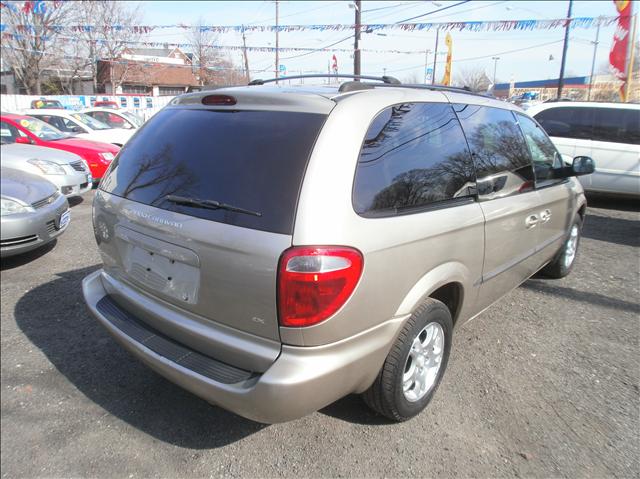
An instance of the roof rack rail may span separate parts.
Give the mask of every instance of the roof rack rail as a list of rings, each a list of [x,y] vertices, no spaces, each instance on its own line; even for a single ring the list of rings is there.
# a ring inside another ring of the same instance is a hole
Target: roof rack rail
[[[380,81],[385,84],[400,85],[400,81],[394,77],[388,76],[381,76],[381,77],[361,75],[337,74],[309,74],[305,75],[288,76],[276,78],[272,78],[264,80],[260,79],[255,79],[248,83],[249,86],[260,85],[267,83],[296,79],[319,78],[347,78],[359,80],[361,79],[368,80]]]
[[[469,87],[458,87],[442,85],[432,84],[413,84],[391,85],[381,84],[383,85],[375,85],[375,87],[397,86],[399,87],[406,88],[425,89],[439,91],[445,91],[457,93],[461,93],[488,98],[495,98],[488,94],[476,92],[471,91]]]

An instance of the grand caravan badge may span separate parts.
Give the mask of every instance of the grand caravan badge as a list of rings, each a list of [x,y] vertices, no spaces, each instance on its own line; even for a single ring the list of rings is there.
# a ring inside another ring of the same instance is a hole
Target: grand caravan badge
[[[152,215],[152,214],[137,210],[125,209],[123,212],[125,216],[130,218],[133,216],[149,221],[159,224],[167,226],[172,226],[179,229],[183,228],[183,224],[180,222],[165,219],[161,217]]]

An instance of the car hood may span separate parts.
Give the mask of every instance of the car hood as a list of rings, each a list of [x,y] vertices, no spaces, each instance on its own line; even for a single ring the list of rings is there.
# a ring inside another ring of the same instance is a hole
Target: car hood
[[[20,160],[25,161],[31,159],[37,159],[46,160],[61,165],[66,165],[70,163],[83,160],[79,156],[67,151],[52,148],[33,145],[11,144],[1,146],[2,162],[6,160]]]
[[[48,197],[57,191],[57,187],[52,183],[39,176],[9,168],[1,168],[0,173],[0,185],[1,195],[30,204]]]
[[[51,141],[51,146],[60,145],[76,148],[80,148],[98,153],[101,152],[109,152],[116,153],[120,150],[117,146],[104,142],[95,141],[72,137]]]
[[[102,142],[123,144],[127,142],[132,135],[134,131],[125,129],[115,128],[109,128],[111,129],[99,130],[94,130],[86,136],[90,136],[91,138]]]

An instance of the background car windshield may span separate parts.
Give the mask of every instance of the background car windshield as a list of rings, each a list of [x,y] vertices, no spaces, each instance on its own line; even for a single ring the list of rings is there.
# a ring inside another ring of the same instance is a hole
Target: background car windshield
[[[81,113],[73,113],[71,116],[78,121],[85,125],[94,130],[100,130],[111,129],[112,127],[88,115]]]
[[[41,120],[30,117],[25,117],[16,121],[22,126],[39,138],[46,141],[57,140],[67,138],[70,136]]]
[[[196,217],[244,227],[291,235],[298,197],[306,165],[314,143],[326,116],[318,114],[271,111],[230,111],[166,109],[156,114],[123,148],[100,185],[103,190],[134,201]],[[176,195],[205,200],[214,200],[261,213],[260,217],[220,209],[214,210],[180,205],[167,201],[166,195]]]
[[[124,117],[131,122],[137,127],[141,127],[144,122],[144,120],[138,116],[132,113],[128,112],[121,112],[122,116]]]

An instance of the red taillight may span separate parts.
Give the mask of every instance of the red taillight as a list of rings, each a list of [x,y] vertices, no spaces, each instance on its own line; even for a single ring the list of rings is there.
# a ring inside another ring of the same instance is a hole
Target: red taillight
[[[203,97],[201,101],[203,105],[236,105],[236,100],[234,97],[227,95],[208,95]]]
[[[284,252],[280,259],[278,275],[278,309],[280,326],[299,327],[314,325],[330,317],[348,300],[358,282],[363,268],[363,256],[358,250],[346,247],[319,246],[315,247],[294,247]]]

